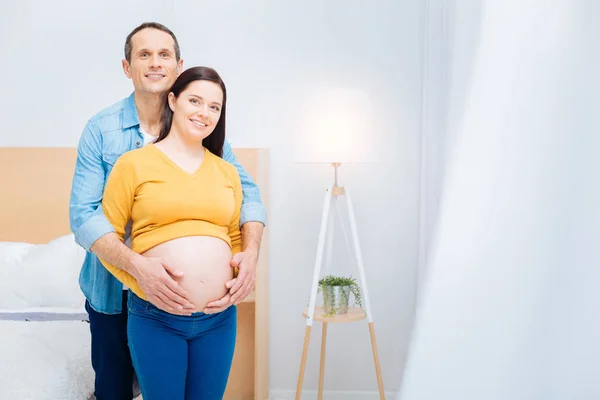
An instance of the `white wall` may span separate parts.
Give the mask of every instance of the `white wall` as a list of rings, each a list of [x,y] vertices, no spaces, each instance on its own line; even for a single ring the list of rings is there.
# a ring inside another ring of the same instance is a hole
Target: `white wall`
[[[372,131],[365,133],[365,140],[376,140],[381,146],[381,163],[373,165],[346,165],[341,168],[341,181],[353,191],[379,346],[385,388],[392,392],[399,387],[413,310],[417,258],[419,138],[421,102],[421,75],[423,4],[415,1],[383,0],[372,3],[357,1],[246,2],[148,1],[46,1],[4,2],[0,7],[0,43],[4,51],[0,95],[1,146],[75,146],[86,119],[104,107],[130,94],[131,87],[120,69],[124,38],[140,21],[157,20],[172,28],[180,40],[185,66],[208,65],[217,68],[227,84],[229,93],[228,132],[235,146],[270,147],[272,152],[272,195],[269,216],[271,247],[271,389],[284,396],[295,389],[304,333],[303,310],[308,300],[324,191],[332,179],[329,166],[290,163],[290,143],[296,131],[297,114],[302,112],[294,101],[300,92],[328,83],[360,85],[372,93],[378,118]],[[377,388],[366,323],[331,327],[325,389],[335,391],[373,391]],[[305,380],[305,389],[317,388],[319,325],[314,330]],[[341,241],[338,261],[331,272],[341,272],[348,259]]]

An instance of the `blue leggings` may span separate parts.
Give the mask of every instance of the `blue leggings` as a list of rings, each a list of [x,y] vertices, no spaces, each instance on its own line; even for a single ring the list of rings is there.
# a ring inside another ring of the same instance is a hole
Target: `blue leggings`
[[[144,400],[222,400],[225,391],[233,358],[236,339],[237,317],[237,307],[232,305],[221,313],[213,314],[196,313],[191,316],[180,316],[167,313],[140,298],[130,291],[128,302],[129,317],[127,330],[130,350]]]

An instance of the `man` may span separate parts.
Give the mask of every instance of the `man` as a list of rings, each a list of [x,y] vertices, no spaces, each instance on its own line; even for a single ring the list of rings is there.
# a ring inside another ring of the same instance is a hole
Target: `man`
[[[94,394],[98,400],[132,400],[134,373],[127,341],[127,323],[126,288],[104,268],[98,258],[103,258],[134,276],[152,304],[166,311],[191,309],[185,292],[171,276],[179,277],[181,273],[160,259],[148,258],[134,252],[120,240],[105,217],[101,205],[105,182],[115,161],[124,153],[154,141],[159,134],[162,96],[171,86],[183,68],[178,42],[174,34],[162,24],[150,22],[138,26],[126,37],[125,58],[122,62],[124,73],[133,82],[134,90],[130,96],[95,115],[88,122],[80,139],[70,201],[70,223],[76,242],[88,251],[78,280],[86,299],[86,309],[89,314],[92,345],[92,365],[96,374]],[[237,167],[242,182],[243,198],[240,223],[242,232],[243,251],[232,258],[232,267],[239,267],[239,276],[226,284],[230,291],[223,298],[208,304],[204,310],[194,310],[209,313],[220,312],[232,304],[238,304],[254,289],[256,265],[266,214],[258,188],[238,162],[232,152],[230,144],[226,141],[223,150],[223,158]]]

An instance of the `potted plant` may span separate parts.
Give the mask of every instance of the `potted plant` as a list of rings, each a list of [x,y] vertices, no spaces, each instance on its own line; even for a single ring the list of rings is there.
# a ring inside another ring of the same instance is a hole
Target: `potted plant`
[[[329,275],[320,279],[318,285],[318,292],[323,292],[323,298],[325,315],[334,315],[345,314],[348,310],[350,293],[352,293],[354,300],[354,305],[358,305],[362,308],[362,300],[360,288],[356,282],[355,278],[349,277],[342,277]]]

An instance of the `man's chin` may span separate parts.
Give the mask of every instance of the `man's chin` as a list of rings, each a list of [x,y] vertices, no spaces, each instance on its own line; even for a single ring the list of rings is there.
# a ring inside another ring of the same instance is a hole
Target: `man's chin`
[[[151,86],[144,86],[140,88],[136,88],[136,91],[149,95],[162,95],[170,88],[164,85],[153,85]]]

